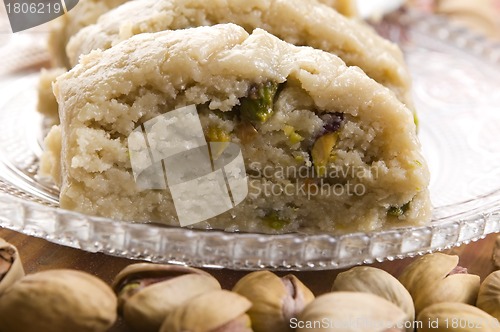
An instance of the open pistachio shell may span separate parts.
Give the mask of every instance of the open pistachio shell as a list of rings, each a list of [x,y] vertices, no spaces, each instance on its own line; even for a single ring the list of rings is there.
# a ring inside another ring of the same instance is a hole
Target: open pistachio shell
[[[245,298],[235,293],[223,290],[219,290],[202,294],[172,311],[166,318],[161,327],[160,332],[251,332],[250,321],[248,317],[245,313],[251,307],[251,303]]]
[[[482,283],[479,290],[476,306],[480,309],[486,312],[495,318],[500,320],[500,271],[495,271],[486,277],[486,278]]]
[[[165,317],[173,310],[196,296],[209,291],[220,290],[220,285],[218,281],[206,272],[192,268],[179,266],[144,263],[129,265],[118,274],[113,284],[115,291],[120,296],[120,310],[127,325],[136,331],[145,332],[154,332],[158,331]]]
[[[466,270],[457,266],[459,260],[458,256],[448,255],[440,253],[435,253],[421,257],[416,260],[405,269],[399,278],[400,281],[409,292],[413,299],[417,316],[424,308],[433,304],[441,302],[458,302],[470,304],[475,304],[480,284],[480,276],[464,273]],[[459,269],[459,273],[454,272]]]
[[[25,274],[20,257],[16,248],[12,245],[8,243],[4,240],[0,238],[0,295],[9,287],[22,278]]]
[[[58,332],[103,332],[108,330],[116,320],[116,308],[117,302],[116,297],[110,287],[98,278],[83,272],[72,270],[50,270],[26,276],[17,282],[4,292],[0,301],[1,332],[39,332],[43,331]]]
[[[409,321],[413,321],[415,316],[415,311],[413,301],[411,296],[404,286],[394,277],[390,274],[383,270],[371,267],[362,266],[355,267],[345,272],[339,274],[335,280],[332,287],[332,291],[339,291],[362,292],[371,293],[382,297],[398,306],[406,312]],[[414,331],[411,327],[407,331]]]
[[[164,319],[170,311],[199,295],[207,292],[220,289],[218,281],[212,277],[196,274],[191,274],[177,277],[169,280],[151,285],[138,292],[126,301],[123,308],[123,316],[126,323],[136,331],[145,332],[152,331],[158,331]]]
[[[171,278],[177,276],[196,273],[195,274],[211,275],[206,272],[199,269],[184,266],[163,264],[145,263],[138,263],[129,265],[119,272],[113,280],[112,287],[115,291],[123,286],[123,284],[139,278],[162,278],[167,277]]]
[[[435,331],[444,332],[448,331],[457,332],[471,332],[475,331],[488,332],[500,332],[500,323],[496,319],[485,312],[471,305],[455,302],[440,302],[432,305],[426,308],[418,315],[417,320],[418,332],[431,332]]]
[[[119,313],[122,311],[123,303],[131,293],[124,291],[126,287],[145,279],[154,280],[157,282],[174,278],[178,276],[189,274],[201,274],[209,276],[209,274],[199,269],[182,266],[162,264],[144,263],[135,263],[137,264],[132,264],[126,267],[117,274],[112,284],[113,289],[118,296]]]
[[[350,332],[404,332],[406,324],[412,325],[407,319],[407,315],[401,308],[381,297],[370,293],[354,292],[334,292],[320,296],[307,306],[297,318],[290,321],[291,327],[295,327],[297,332],[312,332],[316,331],[321,332],[335,331]]]
[[[288,275],[282,278],[269,271],[259,271],[248,274],[244,277],[234,286],[233,291],[245,297],[253,303],[248,313],[252,321],[252,326],[255,332],[273,331],[277,332],[284,331],[290,331],[290,319],[297,316],[307,304],[314,300],[314,296],[310,290],[298,279],[292,275]]]

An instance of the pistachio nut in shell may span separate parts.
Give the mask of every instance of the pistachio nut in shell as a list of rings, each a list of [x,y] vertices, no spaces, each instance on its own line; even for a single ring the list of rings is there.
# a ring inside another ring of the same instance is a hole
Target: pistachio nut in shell
[[[252,327],[256,332],[273,331],[277,332],[284,331],[290,331],[290,319],[297,316],[303,309],[306,305],[314,300],[314,296],[310,290],[299,280],[294,275],[288,275],[282,278],[269,271],[260,271],[251,273],[240,279],[234,287],[233,291],[247,298],[253,304],[248,313],[252,321]]]
[[[216,279],[209,276],[198,274],[190,274],[181,276],[165,281],[153,284],[137,292],[126,301],[123,306],[123,316],[126,324],[136,331],[141,332],[158,331],[164,319],[169,312],[200,294],[216,290],[220,290],[220,285]]]
[[[141,263],[128,266],[118,274],[113,284],[115,291],[119,297],[120,311],[127,325],[136,331],[145,332],[158,331],[164,319],[170,311],[194,297],[206,292],[222,289],[219,282],[206,272],[193,268],[180,266],[145,263]]]
[[[335,331],[350,332],[402,332],[413,326],[413,322],[407,319],[407,314],[401,308],[381,297],[370,293],[356,292],[333,292],[318,297],[304,309],[297,319],[292,319],[289,324],[299,332],[312,332],[316,331],[321,332]]]
[[[116,320],[116,310],[117,302],[116,297],[110,287],[98,278],[83,272],[72,270],[50,270],[26,276],[4,292],[0,301],[0,332],[38,332],[42,331],[59,332],[95,332],[106,331]]]
[[[413,301],[411,296],[405,287],[394,277],[386,271],[377,268],[362,266],[351,268],[351,269],[338,275],[335,280],[332,287],[332,291],[339,291],[362,292],[371,293],[382,297],[398,306],[406,312],[409,320],[413,322],[415,315],[415,311]]]
[[[209,276],[211,275],[199,269],[189,267],[164,264],[142,263],[138,263],[129,265],[120,271],[115,277],[112,284],[112,288],[118,296],[119,313],[121,312],[124,301],[138,290],[144,288],[145,284],[149,285],[153,283],[175,278],[182,275],[193,274],[201,274]]]
[[[417,316],[426,306],[441,302],[459,302],[475,305],[480,284],[480,277],[476,275],[468,274],[466,269],[458,266],[458,256],[435,253],[420,257],[408,266],[405,269],[400,276],[399,280],[409,292],[413,299]]]
[[[480,287],[476,304],[477,307],[482,310],[499,320],[500,320],[500,271],[495,271],[486,277],[482,283]]]
[[[481,310],[471,305],[457,302],[440,302],[432,305],[426,308],[418,315],[416,324],[418,332],[431,332],[438,331],[443,332],[447,331],[460,332],[471,332],[475,331],[488,332],[500,332],[500,327],[499,322],[493,317]]]
[[[4,240],[0,238],[0,295],[9,287],[16,282],[22,278],[25,274],[18,252],[16,247],[8,243]]]
[[[224,290],[219,290],[202,294],[192,299],[183,305],[175,309],[167,315],[161,327],[160,332],[252,332],[251,323],[246,311],[251,307],[251,303],[245,298],[235,293]]]

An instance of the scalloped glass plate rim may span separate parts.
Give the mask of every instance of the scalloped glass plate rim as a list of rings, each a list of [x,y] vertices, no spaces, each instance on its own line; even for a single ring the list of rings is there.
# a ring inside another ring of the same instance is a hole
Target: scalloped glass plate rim
[[[442,206],[433,216],[433,222],[426,226],[398,228],[368,233],[353,233],[342,235],[319,234],[315,235],[293,234],[275,235],[236,233],[157,226],[152,224],[130,223],[76,213],[51,206],[50,202],[30,194],[7,182],[2,181],[0,173],[0,226],[34,236],[44,238],[52,242],[92,252],[101,252],[116,256],[160,262],[205,267],[251,270],[267,268],[281,270],[316,270],[340,268],[359,264],[407,257],[447,248],[483,238],[488,234],[500,231],[500,189],[458,205]],[[466,42],[475,43],[481,47],[471,47],[479,56],[484,48],[484,40],[460,28],[453,27],[438,17],[423,17],[400,14],[398,18],[401,22],[411,20],[422,31],[434,30],[448,32],[435,37],[447,41],[447,36],[456,33]],[[496,63],[500,63],[500,47],[493,45],[487,46],[499,51]],[[9,168],[4,161],[3,168]]]
[[[500,213],[498,209],[498,200],[500,196],[497,191],[487,203],[474,210],[439,219],[426,226],[398,228],[370,233],[352,233],[341,235],[319,234],[315,235],[293,234],[272,235],[264,234],[230,233],[218,230],[210,231],[161,226],[139,223],[130,223],[92,216],[39,204],[4,193],[0,193],[0,226],[32,236],[43,238],[51,242],[91,252],[99,252],[134,259],[141,259],[154,262],[215,268],[226,268],[242,270],[268,269],[285,270],[317,270],[341,268],[363,263],[369,264],[376,261],[393,260],[441,250],[478,240],[491,233],[500,231]],[[124,242],[138,234],[151,239],[152,243],[128,249]],[[382,250],[383,255],[377,255],[377,251],[383,245],[394,248]],[[300,252],[295,259],[290,251],[299,248]],[[262,256],[263,251],[268,255]]]

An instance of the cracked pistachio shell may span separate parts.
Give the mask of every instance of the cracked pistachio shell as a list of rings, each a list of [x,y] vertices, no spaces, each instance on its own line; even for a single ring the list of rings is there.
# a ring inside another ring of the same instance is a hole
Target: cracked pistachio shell
[[[499,320],[500,320],[500,271],[495,271],[486,277],[486,278],[482,283],[480,287],[476,304],[477,307],[482,310]]]
[[[221,289],[219,282],[206,272],[193,268],[179,266],[144,263],[130,265],[117,275],[114,284],[115,292],[120,296],[121,289],[129,284],[153,278],[155,282],[138,289],[131,295],[121,296],[121,311],[126,324],[135,331],[146,332],[154,332],[158,331],[165,317],[173,310],[193,298],[203,293]]]
[[[25,274],[22,264],[21,260],[18,253],[17,248],[0,238],[0,295],[9,287],[22,278]]]
[[[194,268],[183,266],[163,264],[145,263],[135,263],[127,266],[116,275],[112,284],[112,288],[118,296],[118,309],[120,313],[124,303],[128,296],[128,293],[123,293],[122,291],[126,286],[148,278],[149,280],[156,279],[156,282],[174,278],[179,276],[191,274],[199,274],[209,276],[211,275],[201,270]]]
[[[255,332],[263,332],[272,331],[277,332],[286,331],[290,331],[290,319],[297,316],[305,306],[314,300],[314,296],[310,290],[298,279],[292,275],[288,275],[282,278],[269,271],[260,271],[251,273],[240,279],[233,289],[233,291],[245,297],[253,303],[248,313],[252,321],[252,326]]]
[[[480,284],[480,276],[469,274],[455,274],[449,275],[457,266],[459,260],[458,256],[436,253],[423,256],[417,259],[404,270],[399,278],[400,281],[409,292],[413,299],[417,316],[424,308],[433,304],[441,302],[457,302],[471,304],[475,304]]]
[[[458,332],[471,332],[475,331],[488,332],[500,332],[500,326],[497,320],[483,311],[471,305],[455,302],[440,302],[427,307],[418,315],[417,320],[418,332],[432,332],[436,331],[443,332],[449,331]]]
[[[194,298],[183,305],[175,309],[167,315],[161,327],[160,332],[251,332],[250,320],[245,312],[251,307],[251,303],[245,298],[235,293],[224,290],[219,290],[202,294]]]
[[[307,306],[299,316],[296,322],[297,332],[312,332],[316,331],[321,332],[335,331],[350,332],[401,332],[405,331],[404,325],[411,322],[407,322],[407,314],[399,307],[385,299],[371,293],[355,292],[334,292],[320,296]],[[321,326],[311,324],[321,322]],[[295,321],[292,321],[292,327]]]
[[[360,292],[371,293],[379,296],[395,304],[405,311],[409,320],[413,321],[415,317],[415,311],[413,301],[411,296],[407,290],[395,277],[383,270],[371,267],[360,266],[352,268],[345,272],[339,274],[335,280],[332,287],[332,291],[339,291]],[[408,331],[412,331],[411,327]]]
[[[116,319],[116,310],[117,302],[116,297],[110,287],[101,280],[89,274],[73,270],[50,270],[26,276],[11,287],[2,295],[0,302],[1,332],[39,332],[43,331],[58,332],[95,332],[106,331],[112,326]]]
[[[125,302],[123,309],[123,316],[126,323],[136,331],[145,332],[154,331],[158,331],[164,319],[168,313],[186,302],[199,295],[207,292],[220,289],[220,285],[215,278],[198,274],[190,274],[181,276],[151,285],[136,293]]]

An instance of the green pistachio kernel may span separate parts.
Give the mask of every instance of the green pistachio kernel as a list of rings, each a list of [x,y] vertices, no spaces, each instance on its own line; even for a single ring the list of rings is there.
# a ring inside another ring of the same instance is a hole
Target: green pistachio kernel
[[[304,156],[298,155],[294,157],[295,161],[301,163],[305,161],[305,160]]]
[[[410,202],[407,203],[399,207],[394,207],[396,206],[389,207],[387,214],[390,216],[398,217],[401,216],[409,210],[410,206]]]
[[[230,133],[227,131],[215,125],[210,125],[212,126],[209,126],[207,135],[208,141],[213,142],[227,142],[231,141]]]
[[[267,226],[275,230],[281,230],[287,225],[291,222],[282,218],[277,214],[279,213],[272,211],[274,212],[272,212],[268,214],[263,218],[262,219]]]
[[[257,84],[251,87],[248,96],[240,100],[240,113],[243,120],[249,121],[255,123],[265,123],[273,115],[274,111],[273,106],[274,98],[278,90],[278,84],[274,82],[267,82],[262,84]]]
[[[328,133],[318,138],[314,144],[311,153],[312,158],[314,166],[316,171],[319,176],[323,176],[326,171],[326,165],[330,160],[332,151],[337,142],[338,138],[338,133]]]
[[[140,283],[141,282],[134,282],[129,284],[128,284],[121,289],[119,295],[118,293],[119,297],[129,297],[134,294],[138,291],[143,287]]]
[[[293,126],[287,125],[286,125],[283,130],[286,135],[288,136],[289,142],[293,145],[298,143],[304,140],[304,138],[299,134],[295,132],[295,128]]]

